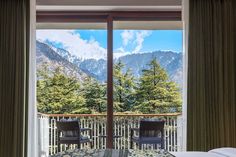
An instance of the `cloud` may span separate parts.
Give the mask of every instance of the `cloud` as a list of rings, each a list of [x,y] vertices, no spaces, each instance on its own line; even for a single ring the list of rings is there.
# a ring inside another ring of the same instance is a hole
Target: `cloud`
[[[40,40],[44,42],[48,41],[51,42],[55,43],[70,52],[71,54],[83,59],[87,59],[91,58],[96,59],[106,59],[107,57],[107,49],[103,48],[98,41],[96,41],[93,36],[92,38],[91,36],[89,40],[82,39],[79,33],[75,33],[75,30],[56,30],[50,29],[52,30],[37,30],[37,35],[36,36],[37,40]],[[118,58],[118,57],[133,53],[139,53],[143,47],[143,43],[146,37],[148,37],[152,33],[151,31],[141,30],[125,30],[119,35],[121,35],[122,41],[122,45],[114,51],[114,58]]]
[[[134,31],[130,30],[124,30],[121,34],[121,36],[123,41],[123,45],[126,46],[127,46],[130,41],[134,38]]]
[[[136,53],[140,52],[140,51],[142,48],[144,39],[150,35],[152,34],[150,33],[152,32],[148,31],[144,30],[146,31],[139,31],[135,33],[136,35],[136,39],[135,40],[136,46],[132,53]]]
[[[139,53],[141,50],[143,46],[143,43],[146,37],[150,36],[152,32],[151,31],[143,30],[124,30],[121,34],[121,35],[123,46],[116,50],[121,52],[118,53],[128,53],[124,50],[127,48],[134,47],[132,51],[131,49],[131,53]]]
[[[74,33],[74,30],[37,30],[37,34],[36,36],[37,40],[45,41],[49,40],[48,41],[62,44],[64,48],[72,54],[78,57],[85,59],[92,58],[97,59],[101,59],[101,58],[105,59],[107,55],[107,50],[104,48],[100,46],[99,42],[98,42],[92,38],[90,40],[86,40],[82,39],[78,33]]]
[[[130,54],[130,52],[126,51],[125,51],[123,47],[119,47],[121,48],[118,48],[114,51],[113,56],[113,57],[117,59],[117,58]]]

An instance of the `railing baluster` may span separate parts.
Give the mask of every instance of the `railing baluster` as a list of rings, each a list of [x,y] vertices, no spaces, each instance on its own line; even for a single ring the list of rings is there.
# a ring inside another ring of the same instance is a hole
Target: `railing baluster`
[[[175,127],[176,122],[175,124],[176,119],[177,118],[173,117],[174,121],[173,124],[174,122],[173,126],[174,124],[174,139],[173,143],[174,143],[173,147],[175,148],[173,148],[175,152],[176,150],[176,134],[175,136],[176,130],[176,125]]]
[[[54,142],[53,144],[54,138],[54,134],[53,136],[54,130],[54,126],[53,119],[51,119],[51,124],[52,130],[51,134],[52,138],[51,142],[52,148],[52,154],[54,154]]]
[[[96,141],[96,138],[97,140],[95,131],[96,129],[95,125],[96,121],[96,118],[93,118],[93,124],[92,122],[93,128],[93,137],[94,135],[93,140],[94,138],[93,142],[94,148],[98,149],[97,148]]]
[[[107,135],[106,122],[105,118],[107,117],[103,117],[104,119],[104,134]],[[106,138],[104,142],[105,144],[104,145],[106,149],[107,142]]]
[[[167,123],[168,121],[167,128],[167,149],[169,152],[170,148],[169,146],[170,140],[170,119],[171,118],[167,117]]]

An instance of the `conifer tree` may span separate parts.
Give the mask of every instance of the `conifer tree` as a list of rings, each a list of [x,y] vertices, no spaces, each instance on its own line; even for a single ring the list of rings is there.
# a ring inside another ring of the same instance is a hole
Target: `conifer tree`
[[[56,68],[52,70],[52,69],[49,70],[48,66],[45,66],[38,70],[37,76],[38,74],[37,89],[37,95],[38,111],[44,113],[58,113],[56,114],[63,113],[90,113],[89,109],[86,108],[85,104],[85,100],[83,96],[83,94],[80,90],[80,85],[78,81],[75,76],[66,76],[63,72],[63,68],[59,67],[56,67]]]
[[[181,105],[182,103],[181,98],[180,91],[176,84],[176,83],[173,82],[169,80],[167,73],[158,63],[155,57],[148,65],[149,69],[144,69],[141,77],[140,78],[139,87],[137,88],[136,95],[136,104],[134,108],[135,111],[138,111],[144,113],[160,113],[175,112],[179,112],[181,109]]]
[[[83,88],[83,90],[86,101],[86,107],[93,112],[99,112],[97,113],[105,112],[106,110],[106,106],[107,102],[106,97],[106,84],[99,83],[98,81],[93,78],[89,77],[84,81]]]
[[[125,65],[119,60],[114,66],[113,77],[115,78],[113,79],[114,85],[114,107],[116,112],[121,112],[130,111],[133,105],[134,101],[134,89],[135,85],[134,78],[132,74],[130,69],[126,70],[128,71],[123,72],[124,68]]]

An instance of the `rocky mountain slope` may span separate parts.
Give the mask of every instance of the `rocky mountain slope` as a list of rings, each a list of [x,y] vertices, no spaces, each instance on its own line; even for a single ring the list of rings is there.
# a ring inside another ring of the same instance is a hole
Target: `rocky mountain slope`
[[[38,41],[37,40],[36,47],[36,68],[38,69],[44,65],[47,65],[51,68],[49,69],[53,69],[59,66],[64,67],[64,71],[67,75],[71,75],[71,74],[75,76],[80,80],[84,80],[88,75],[81,70],[81,69],[71,62],[66,58],[62,56],[58,53],[56,48],[42,42]]]
[[[37,67],[39,67],[46,63],[51,65],[52,67],[58,65],[64,66],[67,71],[76,73],[77,77],[82,80],[87,76],[91,76],[102,82],[105,82],[107,77],[107,61],[103,59],[95,60],[97,59],[89,59],[83,60],[72,55],[67,51],[39,41],[37,41]],[[182,86],[183,78],[183,72],[182,53],[177,53],[170,51],[154,51],[154,52],[126,55],[114,60],[116,63],[119,59],[126,65],[124,70],[131,69],[135,77],[139,77],[142,73],[142,69],[147,68],[147,65],[154,56],[158,61],[164,69],[166,69],[169,75],[170,79]]]

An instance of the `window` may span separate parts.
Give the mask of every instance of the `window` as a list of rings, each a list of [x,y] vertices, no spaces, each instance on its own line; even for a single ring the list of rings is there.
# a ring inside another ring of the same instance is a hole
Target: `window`
[[[56,151],[55,119],[59,120],[62,118],[80,118],[83,127],[90,127],[94,130],[93,143],[96,148],[129,148],[130,144],[130,127],[136,126],[139,119],[145,114],[152,114],[152,118],[156,118],[155,114],[169,113],[161,117],[166,119],[168,124],[168,128],[176,128],[166,130],[167,136],[165,148],[171,151],[175,151],[179,148],[177,140],[177,118],[181,114],[183,73],[182,62],[182,36],[180,12],[149,12],[139,13],[135,12],[93,13],[58,13],[56,12],[51,14],[43,13],[39,13],[37,17],[38,26],[37,35],[37,92],[38,110],[43,113],[52,114],[64,114],[50,116],[51,127],[49,144],[50,150],[49,154],[54,154]],[[122,136],[121,138],[113,140],[113,134]],[[104,135],[108,138],[99,139],[100,135]],[[66,146],[61,146],[65,149]]]

